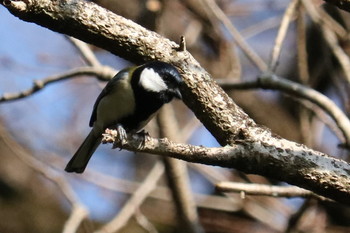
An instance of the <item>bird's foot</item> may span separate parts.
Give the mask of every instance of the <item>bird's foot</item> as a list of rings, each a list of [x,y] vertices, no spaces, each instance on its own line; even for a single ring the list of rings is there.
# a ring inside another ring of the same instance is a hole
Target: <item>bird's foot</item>
[[[126,131],[123,127],[122,125],[118,124],[117,123],[116,129],[118,133],[117,138],[117,140],[120,144],[121,145],[120,150],[122,149],[123,145],[125,145],[127,142],[127,135]]]

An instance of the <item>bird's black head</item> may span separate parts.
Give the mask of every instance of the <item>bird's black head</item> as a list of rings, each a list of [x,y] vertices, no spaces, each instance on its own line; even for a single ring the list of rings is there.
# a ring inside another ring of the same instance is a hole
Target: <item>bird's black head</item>
[[[136,77],[137,83],[138,86],[148,92],[152,93],[156,95],[160,98],[166,103],[171,101],[174,97],[180,99],[182,98],[180,91],[180,86],[182,85],[183,81],[181,76],[175,67],[167,63],[158,61],[153,61],[144,64],[140,66],[133,72]]]

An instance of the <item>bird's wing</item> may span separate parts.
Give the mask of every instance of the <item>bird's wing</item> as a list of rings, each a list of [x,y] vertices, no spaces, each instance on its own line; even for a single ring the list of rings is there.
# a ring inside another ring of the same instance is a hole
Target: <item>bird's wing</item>
[[[97,118],[97,108],[99,104],[99,103],[105,96],[109,94],[116,82],[120,81],[121,79],[128,78],[129,74],[129,73],[131,70],[131,68],[126,68],[117,73],[107,84],[101,92],[97,98],[93,107],[93,109],[89,124],[90,127],[93,127],[93,125]]]

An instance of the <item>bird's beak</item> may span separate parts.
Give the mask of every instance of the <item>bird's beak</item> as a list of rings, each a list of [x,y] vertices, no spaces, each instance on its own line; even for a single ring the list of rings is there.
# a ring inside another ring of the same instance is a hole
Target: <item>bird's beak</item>
[[[179,89],[175,89],[174,92],[174,96],[179,99],[182,99],[182,95]]]

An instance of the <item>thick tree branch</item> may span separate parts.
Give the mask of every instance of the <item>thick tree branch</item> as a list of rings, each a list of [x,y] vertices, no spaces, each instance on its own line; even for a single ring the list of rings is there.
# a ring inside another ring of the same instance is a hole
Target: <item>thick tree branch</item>
[[[272,137],[269,133],[265,132],[261,136],[269,139],[258,142],[246,140],[238,142],[233,146],[229,146],[218,148],[208,148],[201,146],[196,146],[171,142],[167,139],[158,139],[147,137],[144,141],[144,137],[137,134],[129,135],[127,143],[121,146],[117,139],[117,131],[107,129],[103,139],[103,143],[114,143],[114,146],[129,150],[149,153],[172,157],[190,162],[201,163],[211,165],[238,169],[248,173],[264,175],[275,179],[282,180],[287,182],[313,191],[316,193],[343,203],[350,204],[350,182],[348,178],[350,171],[350,165],[346,162],[312,150],[303,145],[294,143],[281,138],[277,139]]]
[[[18,1],[2,0],[1,3],[13,14],[24,20],[36,23],[55,31],[63,33],[93,44],[136,63],[147,60],[155,59],[169,62],[176,66],[184,78],[185,84],[182,90],[185,104],[190,108],[206,127],[222,145],[232,145],[232,147],[217,148],[211,149],[178,144],[168,143],[164,140],[158,141],[152,138],[153,146],[147,142],[143,151],[153,152],[157,149],[156,153],[190,161],[239,169],[245,172],[269,176],[313,191],[318,194],[349,204],[350,196],[350,166],[346,162],[332,158],[299,144],[285,140],[273,134],[267,129],[258,125],[241,110],[213,80],[210,76],[188,52],[177,51],[178,45],[140,26],[90,2],[75,0],[56,1],[42,0],[34,0]],[[125,148],[134,150],[137,148],[126,145]]]

